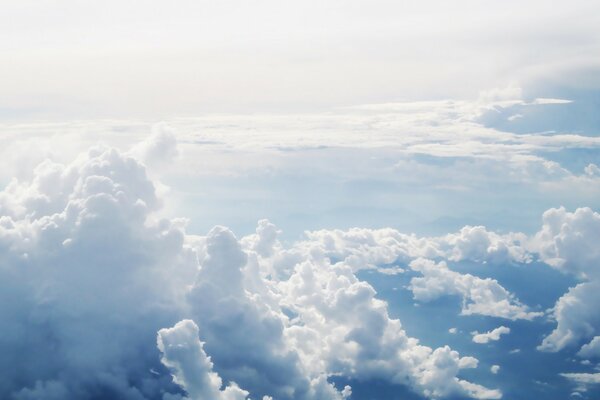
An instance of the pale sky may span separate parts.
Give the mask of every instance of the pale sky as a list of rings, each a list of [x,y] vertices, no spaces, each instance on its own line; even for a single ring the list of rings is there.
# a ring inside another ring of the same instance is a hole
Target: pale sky
[[[534,93],[540,86],[575,86],[598,87],[599,81],[590,72],[600,68],[599,15],[594,1],[551,3],[545,1],[461,2],[433,1],[414,2],[396,1],[218,1],[70,1],[23,1],[1,1],[0,26],[0,49],[4,61],[0,64],[0,115],[9,118],[167,117],[210,113],[327,111],[333,107],[406,100],[476,97],[480,91],[515,84]],[[589,74],[582,83],[581,71]]]

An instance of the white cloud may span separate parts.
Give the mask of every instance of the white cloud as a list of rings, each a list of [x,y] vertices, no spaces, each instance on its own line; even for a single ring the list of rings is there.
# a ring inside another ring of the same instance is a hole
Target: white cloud
[[[574,212],[569,212],[563,207],[556,209],[550,209],[543,214],[543,225],[540,231],[536,234],[533,244],[535,250],[539,252],[541,258],[550,265],[562,271],[570,273],[583,278],[592,279],[600,278],[598,265],[600,264],[600,247],[596,245],[600,240],[600,215],[589,208],[579,208]]]
[[[150,168],[156,169],[164,166],[172,162],[177,157],[179,153],[176,136],[172,128],[167,123],[163,122],[155,124],[152,128],[152,134],[136,145],[130,150],[130,154]]]
[[[584,168],[584,172],[589,176],[600,176],[600,169],[596,164],[590,163]]]
[[[576,382],[584,384],[600,384],[600,373],[563,373],[560,375]]]
[[[494,374],[498,374],[498,373],[500,370],[500,366],[498,365],[492,365],[490,368],[491,373]]]
[[[256,230],[256,234],[247,236],[243,238],[243,244],[248,248],[256,252],[263,257],[268,257],[272,255],[276,246],[281,247],[280,243],[278,242],[278,238],[281,233],[274,224],[265,219],[261,219],[258,223]]]
[[[595,336],[590,342],[582,346],[578,354],[581,358],[600,358],[600,336]]]
[[[579,284],[572,288],[557,301],[553,308],[553,316],[557,323],[556,327],[542,342],[537,348],[543,351],[549,351],[556,352],[568,346],[576,345],[586,339],[590,339],[600,331],[600,316],[595,305],[600,303],[600,281],[592,281]]]
[[[182,320],[171,328],[164,328],[158,331],[157,345],[162,354],[161,362],[172,370],[175,383],[183,387],[191,400],[247,400],[248,392],[241,389],[233,382],[222,390],[222,381],[218,374],[213,371],[213,364],[204,351],[203,344],[198,337],[199,330],[196,324],[190,320]]]
[[[581,392],[586,392],[589,386],[594,385],[600,384],[600,373],[561,373],[560,375],[576,384],[576,393]],[[578,397],[583,397],[580,393]]]
[[[161,389],[169,390],[168,382],[161,376],[146,375],[145,371],[159,368],[154,360],[156,351],[152,332],[179,316],[184,298],[182,289],[196,271],[195,255],[183,246],[184,234],[179,222],[155,218],[153,214],[160,202],[142,166],[133,159],[108,148],[94,148],[68,165],[45,162],[37,166],[32,181],[14,181],[0,193],[0,258],[2,262],[0,269],[0,310],[6,329],[0,344],[3,356],[1,362],[0,393],[6,398],[13,392],[24,398],[79,397],[84,397],[97,387],[130,399],[157,396]]]
[[[335,260],[342,260],[356,270],[362,269],[375,268],[394,263],[407,263],[416,258],[443,258],[453,261],[462,261],[467,260],[479,262],[488,262],[496,264],[511,263],[528,263],[531,259],[531,255],[522,244],[528,240],[525,234],[513,233],[502,235],[491,232],[480,226],[465,226],[458,232],[438,237],[418,237],[414,234],[408,235],[391,228],[373,229],[352,228],[347,231],[339,230],[325,230],[306,232],[308,241],[296,246],[318,246],[330,257]]]
[[[352,394],[352,390],[350,386],[348,385],[346,385],[342,391],[341,393],[343,398],[346,399],[346,398],[350,398]]]
[[[582,279],[585,281],[569,289],[556,303],[552,310],[553,316],[557,323],[556,328],[545,338],[538,348],[544,351],[558,351],[568,346],[576,345],[586,339],[590,339],[600,333],[600,318],[595,305],[600,302],[600,276],[598,272],[600,263],[600,250],[597,244],[600,240],[600,215],[588,208],[580,208],[573,212],[568,212],[563,208],[547,210],[543,216],[543,226],[532,241],[531,248],[539,252],[540,258],[553,267]]]
[[[503,326],[494,329],[490,331],[484,333],[480,333],[476,331],[472,332],[472,342],[480,344],[485,344],[491,341],[496,341],[500,340],[501,335],[510,333],[510,328]]]
[[[468,274],[463,274],[450,270],[444,261],[437,263],[431,260],[421,258],[413,261],[408,265],[415,271],[421,272],[422,276],[412,278],[409,289],[413,292],[414,299],[424,302],[431,301],[446,295],[456,295],[461,296],[463,301],[462,314],[467,315],[477,314],[504,318],[512,320],[523,319],[529,320],[542,315],[542,313],[530,311],[528,307],[520,302],[516,297],[501,286],[496,280],[488,278],[484,279]]]
[[[340,263],[333,265],[317,253],[313,253],[312,259],[296,265],[290,278],[278,285],[284,294],[283,303],[290,305],[298,316],[286,331],[289,341],[299,352],[306,365],[323,368],[363,380],[377,376],[401,384],[408,384],[427,397],[438,397],[457,394],[480,398],[500,398],[499,390],[491,390],[459,379],[455,376],[461,368],[474,368],[478,362],[472,357],[461,357],[447,346],[435,349],[420,345],[416,339],[408,337],[401,328],[400,321],[389,317],[386,304],[375,298],[374,289],[365,282],[358,281],[348,266]]]
[[[555,104],[567,104],[572,103],[572,100],[565,99],[547,98],[535,98],[530,104],[538,105]]]
[[[217,365],[223,365],[221,375],[229,380],[234,380],[252,393],[268,394],[278,398],[318,398],[337,399],[341,395],[323,377],[328,373],[326,369],[307,371],[294,348],[289,346],[285,337],[285,317],[280,308],[279,295],[271,290],[272,283],[264,280],[253,252],[249,257],[243,250],[240,243],[229,229],[215,226],[206,236],[200,270],[193,285],[188,289],[187,298],[192,317],[202,328],[210,352]],[[253,242],[247,238],[246,243]]]
[[[185,234],[182,221],[162,219],[156,214],[162,202],[142,165],[122,152],[102,147],[93,149],[67,165],[46,161],[38,166],[31,180],[14,181],[0,193],[0,283],[0,311],[7,326],[0,341],[3,357],[0,367],[8,372],[0,378],[0,393],[24,398],[46,398],[72,396],[99,387],[133,398],[155,398],[161,393],[182,394],[156,359],[155,332],[185,319],[193,320],[159,332],[196,351],[197,357],[185,359],[163,347],[165,360],[186,390],[195,377],[199,379],[198,390],[221,390],[222,382],[238,382],[243,389],[228,385],[231,396],[272,396],[277,399],[339,399],[349,395],[351,388],[337,389],[326,378],[338,374],[361,380],[378,379],[405,385],[426,397],[467,396],[478,398],[500,398],[502,392],[457,378],[461,369],[477,367],[477,361],[446,346],[428,347],[406,333],[399,320],[390,316],[386,303],[378,299],[372,286],[356,277],[357,270],[407,263],[413,271],[422,273],[410,282],[416,300],[427,301],[450,293],[463,298],[463,314],[479,314],[514,319],[531,319],[537,316],[496,281],[452,271],[445,262],[426,259],[471,260],[481,263],[528,262],[533,251],[539,250],[545,260],[561,259],[560,268],[589,278],[595,276],[589,264],[596,256],[576,254],[583,249],[594,250],[590,243],[575,244],[575,237],[593,232],[595,214],[584,210],[562,215],[562,236],[551,226],[552,212],[529,252],[522,244],[527,238],[520,234],[499,235],[479,227],[466,227],[454,234],[428,238],[406,235],[392,229],[360,229],[309,232],[306,239],[285,248],[278,238],[279,230],[268,221],[260,221],[256,234],[238,240],[226,227],[215,227],[205,238]],[[550,341],[595,336],[584,328],[594,324],[594,311],[568,299],[584,299],[593,305],[594,281],[576,286],[554,310],[559,324]],[[581,322],[574,321],[562,332],[569,315]],[[30,370],[32,354],[41,360]],[[205,345],[201,345],[195,326],[199,326]],[[23,384],[16,384],[18,374],[24,374]],[[192,370],[204,372],[185,378]],[[82,375],[102,378],[86,381]]]

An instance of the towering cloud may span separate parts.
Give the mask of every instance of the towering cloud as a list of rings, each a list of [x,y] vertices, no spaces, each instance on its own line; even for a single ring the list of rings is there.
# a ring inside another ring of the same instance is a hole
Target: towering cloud
[[[0,343],[1,358],[0,397],[6,398],[10,395],[49,398],[63,394],[68,398],[98,398],[112,394],[126,398],[156,398],[164,387],[177,390],[163,374],[155,375],[148,371],[161,369],[156,352],[154,335],[159,328],[179,320],[182,308],[184,284],[195,274],[196,266],[194,253],[183,246],[185,234],[176,223],[152,217],[159,202],[142,166],[136,161],[108,148],[94,148],[67,166],[46,162],[37,167],[34,179],[28,182],[12,182],[0,195],[2,214],[0,218],[0,314],[5,328]]]
[[[13,181],[0,194],[0,315],[4,326],[0,342],[0,394],[2,398],[31,399],[75,398],[172,399],[182,397],[228,399],[262,398],[287,399],[342,399],[351,396],[351,387],[337,388],[328,380],[334,374],[362,380],[376,379],[405,385],[427,397],[458,396],[480,398],[500,398],[502,393],[458,378],[461,369],[477,367],[475,358],[463,357],[447,346],[431,349],[405,333],[399,320],[389,316],[386,303],[378,299],[372,286],[356,277],[352,260],[334,263],[319,243],[301,242],[286,250],[278,240],[278,230],[267,221],[260,221],[256,234],[238,240],[228,228],[216,227],[205,237],[187,235],[179,221],[160,218],[156,212],[161,202],[141,163],[117,150],[102,147],[90,150],[68,165],[43,162],[29,181]]]
[[[198,336],[199,330],[196,324],[190,320],[182,320],[173,327],[162,329],[158,332],[157,342],[159,350],[163,353],[162,362],[173,371],[174,381],[183,387],[191,400],[243,400],[247,398],[248,392],[241,389],[234,383],[221,390],[222,380],[213,370],[213,364],[205,352]]]
[[[539,350],[550,351],[558,351],[568,346],[581,345],[583,341],[590,340],[600,333],[600,314],[596,306],[600,303],[600,248],[598,244],[600,240],[600,215],[587,208],[581,208],[572,213],[567,211],[563,208],[547,210],[543,216],[543,226],[534,238],[532,246],[537,250],[544,261],[553,267],[579,278],[584,281],[572,288],[557,301],[552,312],[557,325],[551,334],[547,336],[539,346]],[[594,344],[590,343],[582,352],[587,353]]]

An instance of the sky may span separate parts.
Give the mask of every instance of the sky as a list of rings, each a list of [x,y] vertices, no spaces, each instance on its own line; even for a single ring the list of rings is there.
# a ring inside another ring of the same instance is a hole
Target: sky
[[[205,400],[596,399],[600,394],[600,69],[600,5],[596,1],[549,2],[535,1],[336,1],[148,1],[0,0],[0,299],[0,398],[15,400]]]

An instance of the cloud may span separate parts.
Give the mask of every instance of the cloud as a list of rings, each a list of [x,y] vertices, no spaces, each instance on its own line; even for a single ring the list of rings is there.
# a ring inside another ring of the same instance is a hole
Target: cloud
[[[179,154],[176,136],[173,129],[165,121],[152,126],[152,134],[136,145],[130,150],[130,154],[150,168],[156,169],[172,162]]]
[[[162,354],[161,362],[172,370],[175,382],[184,388],[189,398],[193,400],[247,400],[248,392],[241,389],[233,382],[222,390],[222,380],[213,370],[213,364],[204,351],[203,344],[199,339],[199,330],[196,324],[190,320],[182,320],[171,328],[165,328],[158,331],[157,345]]]
[[[376,268],[398,269],[397,264],[408,265],[413,276],[410,287],[416,300],[425,302],[446,295],[457,295],[463,299],[463,314],[478,314],[511,319],[532,319],[538,316],[495,280],[452,271],[446,262],[468,260],[480,263],[529,262],[537,255],[552,265],[585,280],[562,297],[553,311],[558,327],[544,342],[555,348],[597,336],[597,313],[588,305],[596,303],[595,249],[587,237],[596,231],[597,214],[585,209],[569,213],[559,210],[546,213],[542,230],[530,242],[524,234],[499,234],[471,225],[451,234],[435,237],[420,237],[389,229],[354,229],[307,232],[306,239],[283,246],[276,225],[261,219],[255,234],[239,239],[226,227],[214,227],[205,237],[186,234],[183,221],[160,218],[161,199],[142,164],[128,154],[106,147],[96,147],[66,165],[45,160],[35,170],[31,179],[15,180],[0,193],[0,312],[6,327],[1,338],[0,394],[24,399],[62,397],[92,398],[98,391],[129,399],[177,398],[188,392],[260,398],[267,395],[277,399],[340,399],[348,396],[352,388],[337,389],[328,379],[335,375],[363,381],[375,379],[406,386],[426,397],[501,398],[501,392],[461,379],[460,370],[477,367],[478,361],[446,346],[429,347],[409,335],[368,283],[357,278],[357,271]],[[180,344],[196,355],[187,359],[175,350]],[[160,351],[156,349],[156,331],[162,341]],[[492,337],[498,329],[480,335]],[[176,379],[175,385],[165,364]]]
[[[600,248],[596,245],[600,240],[600,215],[589,208],[579,208],[574,212],[567,212],[565,207],[549,209],[543,215],[543,224],[541,230],[536,234],[533,244],[535,250],[540,253],[540,258],[550,265],[564,272],[572,274],[585,279],[600,279],[599,267],[600,261]]]
[[[207,343],[217,365],[230,365],[221,372],[254,393],[270,393],[275,397],[294,392],[297,398],[329,397],[336,398],[342,395],[324,381],[323,376],[334,374],[365,380],[376,378],[407,385],[427,396],[443,396],[455,394],[494,399],[501,393],[455,378],[458,370],[477,366],[473,357],[460,357],[448,347],[433,349],[420,345],[400,328],[400,322],[388,316],[386,304],[375,298],[374,288],[356,278],[349,266],[342,264],[332,264],[316,249],[294,248],[295,264],[280,280],[267,281],[263,278],[280,269],[279,265],[288,255],[282,250],[280,256],[263,257],[260,234],[266,226],[273,233],[277,229],[266,221],[260,221],[258,233],[238,241],[230,231],[221,227],[214,228],[207,237],[201,269],[196,282],[188,294],[194,317],[203,327]],[[447,357],[445,362],[435,362],[437,357]],[[279,248],[277,241],[272,238],[273,248]]]
[[[280,246],[278,238],[281,232],[276,226],[266,219],[261,219],[258,223],[256,230],[256,234],[247,236],[243,238],[243,242],[252,250],[263,257],[268,257],[272,255],[275,250],[275,246]]]
[[[376,229],[352,228],[346,231],[336,229],[306,232],[307,242],[298,244],[297,247],[318,245],[331,259],[342,260],[355,269],[377,268],[383,265],[398,263],[407,263],[416,258],[441,258],[453,261],[464,261],[487,262],[495,264],[516,263],[527,263],[531,261],[531,255],[524,245],[527,240],[527,236],[520,233],[512,233],[501,235],[489,231],[481,226],[465,226],[457,232],[437,237],[419,237],[413,234],[406,234],[390,228]]]
[[[582,346],[580,350],[577,354],[583,358],[600,358],[600,336],[595,336],[589,343]]]
[[[183,245],[185,235],[179,222],[153,217],[160,202],[143,168],[137,161],[109,148],[94,148],[66,166],[47,161],[39,165],[31,181],[14,181],[0,193],[0,256],[2,263],[0,270],[0,313],[6,327],[0,343],[1,354],[0,397],[18,396],[29,398],[75,397],[84,399],[93,397],[92,393],[109,393],[128,399],[156,398],[162,391],[178,391],[164,375],[149,374],[149,370],[160,370],[152,332],[177,320],[181,311],[183,288],[197,268],[194,254]]]
[[[278,285],[286,295],[282,301],[290,306],[298,317],[286,334],[307,364],[315,366],[323,365],[336,373],[364,380],[376,377],[400,384],[408,384],[427,397],[436,397],[457,394],[480,398],[500,398],[499,390],[491,390],[459,379],[455,376],[461,368],[474,368],[477,361],[471,357],[462,358],[447,346],[433,349],[419,344],[418,340],[408,337],[401,328],[400,321],[389,317],[386,304],[375,298],[375,291],[370,285],[357,279],[348,266],[341,264],[331,265],[329,261],[314,253],[312,258],[297,265],[289,279]]]
[[[460,395],[481,398],[500,398],[500,392],[457,378],[458,370],[477,366],[473,357],[462,357],[447,346],[433,349],[406,335],[397,319],[389,318],[386,305],[368,283],[359,280],[348,265],[332,265],[315,249],[283,249],[277,238],[278,230],[267,221],[260,221],[256,234],[239,241],[228,228],[214,227],[205,238],[186,234],[181,221],[160,218],[157,213],[162,202],[140,162],[114,149],[99,146],[66,165],[47,161],[38,166],[31,181],[14,181],[0,193],[1,300],[0,311],[6,328],[0,340],[1,360],[0,394],[24,399],[61,397],[94,398],[96,392],[127,399],[181,398],[183,389],[193,398],[237,398],[269,396],[279,399],[339,399],[350,396],[351,388],[336,389],[327,379],[336,373],[359,379],[383,379],[405,385],[426,396]],[[288,259],[288,274],[272,275]],[[198,325],[206,344],[199,342]],[[230,383],[221,390],[223,380]]]
[[[557,323],[556,327],[542,342],[537,348],[543,351],[558,351],[568,346],[575,345],[586,339],[590,339],[600,333],[600,316],[595,306],[600,300],[600,268],[600,250],[597,244],[600,240],[600,215],[589,208],[580,208],[571,213],[562,208],[547,210],[543,216],[543,224],[541,229],[533,238],[531,246],[533,250],[539,252],[540,258],[553,267],[565,273],[571,274],[584,281],[569,289],[556,303],[552,310],[553,316]],[[591,342],[589,347],[584,352],[591,351]]]
[[[500,340],[501,335],[510,333],[510,328],[503,326],[494,329],[490,331],[484,333],[480,333],[476,331],[472,332],[472,342],[480,344],[485,344],[491,341],[496,341]]]
[[[417,301],[428,302],[447,295],[457,295],[462,297],[462,315],[469,315],[477,314],[504,318],[512,320],[523,319],[530,320],[542,315],[542,313],[530,311],[528,307],[520,302],[516,297],[501,286],[496,280],[489,278],[484,279],[468,274],[463,274],[450,270],[444,261],[437,263],[431,260],[420,258],[410,262],[409,266],[413,270],[421,273],[422,277],[415,277],[411,279],[409,289],[413,292],[413,296]]]
[[[589,386],[596,385],[600,384],[600,373],[561,373],[560,375],[576,384],[576,392],[586,392]]]
[[[208,348],[217,365],[222,365],[221,373],[226,379],[235,381],[254,394],[269,395],[279,399],[311,399],[317,397],[335,399],[340,396],[336,389],[322,378],[327,370],[306,371],[296,351],[286,343],[285,330],[286,317],[281,311],[277,294],[272,292],[260,274],[260,268],[255,264],[256,258],[250,257],[243,251],[240,243],[229,229],[219,226],[212,229],[205,239],[204,252],[200,270],[193,285],[188,290],[186,296],[193,319],[202,327]]]
[[[500,366],[498,365],[492,365],[490,368],[491,373],[494,374],[498,374],[498,373],[500,370]]]
[[[600,281],[592,281],[579,284],[572,288],[557,301],[553,308],[553,316],[557,323],[556,327],[549,335],[544,338],[542,342],[538,347],[538,350],[554,352],[559,351],[568,346],[576,345],[584,340],[594,337],[596,333],[600,332],[600,317],[595,306],[600,300]]]
[[[458,232],[454,234],[450,234],[438,240],[443,248],[447,249],[447,256],[449,260],[455,261],[470,260],[480,262],[488,262],[496,264],[511,263],[525,263],[530,261],[530,256],[522,245],[526,238],[523,234],[512,233],[505,235],[501,235],[488,231],[484,226],[465,226]]]

